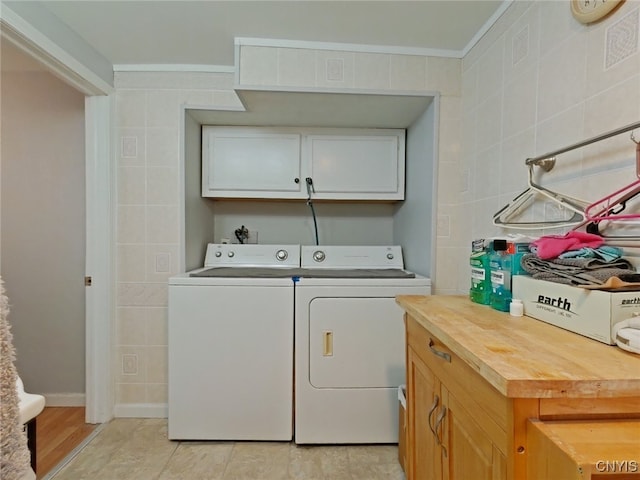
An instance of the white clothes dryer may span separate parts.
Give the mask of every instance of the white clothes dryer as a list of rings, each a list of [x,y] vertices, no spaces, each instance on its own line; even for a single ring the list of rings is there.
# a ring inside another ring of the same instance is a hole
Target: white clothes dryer
[[[404,270],[401,246],[302,246],[301,275],[295,285],[295,442],[299,444],[358,443],[398,443],[398,387],[405,382],[405,332],[402,309],[395,303],[395,296],[403,294],[428,295],[431,291],[431,279]]]
[[[168,438],[174,440],[291,440],[293,432],[293,319],[294,291],[291,270],[299,271],[300,245],[251,245],[209,244],[203,268],[170,278],[168,283]]]

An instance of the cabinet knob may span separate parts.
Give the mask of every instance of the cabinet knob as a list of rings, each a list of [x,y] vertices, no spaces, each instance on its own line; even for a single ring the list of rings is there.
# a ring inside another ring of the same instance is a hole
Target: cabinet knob
[[[300,183],[300,179],[296,177],[294,180],[295,183],[298,184]]]

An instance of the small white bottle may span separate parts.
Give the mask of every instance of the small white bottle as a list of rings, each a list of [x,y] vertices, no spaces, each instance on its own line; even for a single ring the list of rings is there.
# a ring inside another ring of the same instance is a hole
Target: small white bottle
[[[524,315],[524,309],[523,304],[521,299],[512,299],[510,305],[510,315],[512,316],[519,317]]]

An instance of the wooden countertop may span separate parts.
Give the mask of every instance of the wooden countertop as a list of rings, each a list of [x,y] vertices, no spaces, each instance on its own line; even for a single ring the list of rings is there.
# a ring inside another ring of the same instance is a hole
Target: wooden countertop
[[[473,303],[465,296],[434,295],[430,296],[399,296],[395,298],[399,305],[445,345],[505,396],[515,398],[604,398],[640,396],[640,356],[568,331],[529,317],[514,317],[486,306]]]

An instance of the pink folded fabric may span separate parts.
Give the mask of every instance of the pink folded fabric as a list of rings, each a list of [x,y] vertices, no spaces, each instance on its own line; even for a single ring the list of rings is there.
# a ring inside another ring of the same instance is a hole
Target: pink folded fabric
[[[531,243],[530,249],[541,259],[549,259],[556,258],[561,254],[567,251],[576,250],[586,247],[593,248],[598,248],[604,243],[604,239],[597,235],[584,232],[572,231],[564,235],[553,235],[543,236]]]

